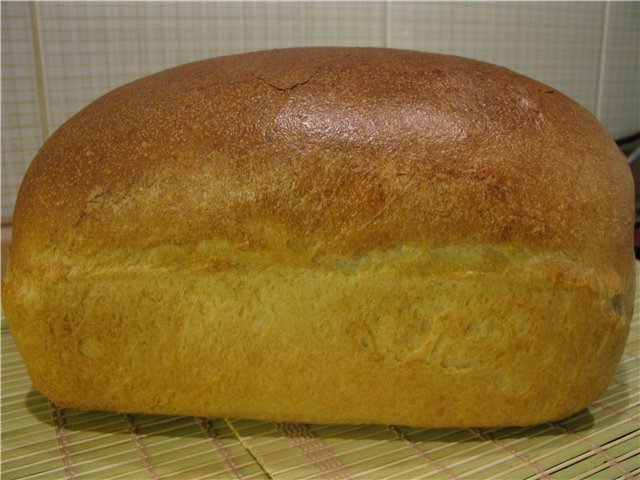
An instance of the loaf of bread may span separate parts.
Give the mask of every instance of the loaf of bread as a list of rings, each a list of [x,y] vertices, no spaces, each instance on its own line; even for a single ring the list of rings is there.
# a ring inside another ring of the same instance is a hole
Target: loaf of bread
[[[501,67],[462,58],[400,50],[357,48],[300,48],[227,56],[180,66],[125,85],[96,100],[60,127],[42,147],[28,170],[18,196],[3,301],[10,327],[36,388],[61,407],[214,417],[227,416],[287,422],[388,423],[425,427],[525,425],[558,419],[584,408],[607,388],[625,343],[634,297],[633,186],[627,162],[598,121],[581,106],[556,90]]]

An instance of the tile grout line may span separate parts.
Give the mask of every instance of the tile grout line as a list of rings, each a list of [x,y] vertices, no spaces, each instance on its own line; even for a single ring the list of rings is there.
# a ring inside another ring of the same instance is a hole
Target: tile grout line
[[[609,27],[610,7],[610,1],[606,1],[604,4],[603,9],[602,33],[600,45],[600,52],[597,89],[596,96],[596,104],[595,113],[598,120],[602,121],[602,109],[604,90],[605,64],[605,60]]]
[[[47,113],[44,77],[43,61],[39,33],[37,9],[36,2],[29,2],[29,6],[34,54],[38,96],[38,101],[40,109],[40,116],[42,133],[43,137],[41,141],[45,141],[49,136],[48,113]]]
[[[390,48],[391,38],[391,0],[387,0],[385,3],[384,27],[384,48]]]

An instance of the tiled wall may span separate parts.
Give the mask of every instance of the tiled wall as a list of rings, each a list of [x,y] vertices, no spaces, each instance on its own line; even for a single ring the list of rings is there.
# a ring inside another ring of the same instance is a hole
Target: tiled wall
[[[197,59],[259,49],[307,45],[388,46],[462,55],[501,64],[551,85],[576,99],[601,119],[614,137],[640,130],[640,2],[516,2],[385,2],[238,2],[164,3],[85,2],[2,3],[2,222],[10,222],[18,187],[26,168],[45,138],[70,116],[102,94],[119,85],[155,71]]]

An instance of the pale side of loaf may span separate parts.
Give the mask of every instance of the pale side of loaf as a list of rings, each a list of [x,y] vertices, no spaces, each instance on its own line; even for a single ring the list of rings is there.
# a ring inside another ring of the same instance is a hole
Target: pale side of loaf
[[[634,297],[633,184],[626,161],[594,116],[558,91],[501,67],[456,57],[386,49],[308,48],[251,53],[191,63],[135,81],[98,99],[68,121],[45,143],[30,167],[19,192],[3,300],[10,326],[36,387],[59,406],[134,412],[240,417],[281,421],[402,424],[425,427],[522,425],[557,419],[584,408],[607,388],[625,343]]]

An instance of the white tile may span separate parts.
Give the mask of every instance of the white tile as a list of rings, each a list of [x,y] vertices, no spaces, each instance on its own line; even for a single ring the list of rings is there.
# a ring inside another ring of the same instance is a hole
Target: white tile
[[[606,30],[605,49],[601,93],[600,117],[612,136],[616,138],[634,133],[640,130],[640,2],[611,2],[609,6],[608,24]]]
[[[65,103],[50,104],[49,117],[52,128],[56,128],[74,113],[105,92],[141,76],[189,61],[250,50],[314,44],[333,45],[384,45],[385,4],[380,2],[372,3],[243,3],[239,2],[197,3],[152,2],[134,4],[120,3],[59,3],[39,4],[45,64],[45,80],[47,89],[53,96],[62,89],[65,93]]]
[[[334,46],[385,46],[385,2],[301,2],[281,3],[257,2],[244,4],[245,24],[245,50],[255,50],[315,45]]]
[[[1,6],[2,12],[2,210],[2,221],[7,223],[11,219],[19,186],[30,162],[43,142],[43,133],[40,117],[39,101],[31,20],[28,3],[3,2]]]
[[[600,2],[577,3],[569,2],[446,2],[392,2],[390,6],[390,46],[464,56],[502,65],[547,84],[567,94],[591,111],[595,112],[598,80],[604,4]]]
[[[49,101],[49,118],[52,129],[57,128],[72,115],[99,96],[123,84],[148,74],[194,60],[242,51],[242,3],[181,3],[159,2],[137,3],[105,2],[83,3],[56,2],[38,4],[43,45],[45,78]]]

